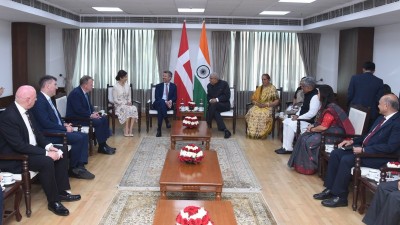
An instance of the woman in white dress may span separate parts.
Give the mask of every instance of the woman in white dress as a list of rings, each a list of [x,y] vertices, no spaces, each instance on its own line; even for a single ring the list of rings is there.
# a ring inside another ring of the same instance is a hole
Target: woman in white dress
[[[130,86],[127,82],[128,79],[127,72],[121,69],[116,76],[117,83],[113,86],[113,98],[115,106],[115,112],[117,116],[120,123],[125,124],[124,131],[124,136],[129,137],[133,136],[133,131],[132,133],[134,123],[138,118],[138,114],[137,109],[132,103],[131,97]]]

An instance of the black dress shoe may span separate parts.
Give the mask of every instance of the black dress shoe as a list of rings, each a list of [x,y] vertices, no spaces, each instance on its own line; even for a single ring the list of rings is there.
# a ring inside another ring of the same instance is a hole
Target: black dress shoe
[[[224,133],[225,131],[224,138],[226,139],[230,137],[231,136],[231,132],[229,130],[225,129]]]
[[[69,210],[62,205],[61,202],[51,202],[53,203],[48,203],[48,209],[57,215],[62,216],[68,216],[69,214]]]
[[[99,147],[98,149],[98,153],[106,154],[111,155],[115,153],[113,152],[106,147],[105,146],[103,147]]]
[[[77,201],[81,199],[81,196],[79,195],[73,195],[68,193],[64,191],[64,193],[60,194],[59,195],[59,196],[61,200],[61,201],[68,202]]]
[[[288,151],[284,148],[281,148],[274,151],[278,154],[292,154],[292,151]]]
[[[94,179],[95,177],[96,176],[88,171],[83,167],[84,168],[71,168],[69,171],[69,176],[72,177],[80,179]]]
[[[106,147],[111,149],[115,151],[116,150],[118,150],[116,148],[109,146],[106,142],[105,145]]]
[[[161,131],[159,129],[156,134],[156,137],[161,137]]]
[[[113,148],[106,146],[104,147],[113,154],[115,154],[116,150]]]
[[[319,200],[323,200],[328,199],[333,197],[333,196],[330,190],[328,189],[324,189],[321,193],[315,194],[314,193],[313,198]]]
[[[334,208],[337,207],[345,207],[349,204],[348,203],[347,199],[342,198],[338,197],[331,197],[333,198],[323,200],[321,203],[323,206],[328,207]]]

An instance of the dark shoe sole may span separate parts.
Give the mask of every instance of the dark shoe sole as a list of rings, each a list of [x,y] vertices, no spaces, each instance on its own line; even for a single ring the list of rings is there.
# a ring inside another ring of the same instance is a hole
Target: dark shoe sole
[[[348,206],[348,202],[340,202],[333,204],[327,204],[325,203],[327,202],[323,201],[320,203],[325,207],[333,208],[340,207],[346,207]]]
[[[50,207],[48,207],[48,211],[49,210],[55,214],[59,216],[68,216],[69,214],[69,212],[65,213],[61,213],[57,212],[53,209]]]
[[[292,151],[288,151],[282,148],[280,149],[275,150],[275,153],[280,154],[292,154]]]
[[[317,200],[323,200],[328,199],[333,197],[333,195],[331,194],[324,194],[321,193],[313,195],[313,198]]]

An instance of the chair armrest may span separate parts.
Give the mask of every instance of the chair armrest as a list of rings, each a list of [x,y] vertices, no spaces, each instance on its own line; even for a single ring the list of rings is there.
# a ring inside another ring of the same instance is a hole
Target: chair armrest
[[[301,121],[305,122],[312,123],[315,121],[311,119],[297,119],[298,122],[303,122]]]
[[[249,103],[247,103],[246,106],[246,115],[249,110],[254,104],[251,102]]]
[[[26,161],[28,160],[28,156],[27,155],[19,154],[0,154],[0,160],[13,160]]]
[[[350,138],[354,138],[361,137],[361,135],[356,135],[344,134],[336,133],[322,132],[322,135],[325,137],[329,136],[330,137],[335,137]]]

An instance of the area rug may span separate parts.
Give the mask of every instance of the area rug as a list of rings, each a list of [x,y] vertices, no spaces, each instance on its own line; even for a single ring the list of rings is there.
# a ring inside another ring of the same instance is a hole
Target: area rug
[[[150,225],[152,224],[157,202],[159,199],[159,192],[153,192],[145,191],[141,192],[137,191],[119,191],[108,208],[100,222],[101,225],[126,225],[130,224],[141,225]],[[237,224],[242,225],[265,225],[276,224],[276,223],[270,211],[266,205],[261,194],[259,193],[222,193],[223,200],[230,200],[233,206]],[[168,197],[171,199],[185,199],[189,200],[193,199],[206,200],[212,200],[215,196],[205,193],[194,194],[182,193],[168,193]]]
[[[159,180],[164,163],[167,151],[170,147],[170,138],[162,137],[163,138],[149,137],[144,137],[139,146],[119,185],[119,190],[140,190],[159,191]],[[254,174],[247,160],[243,151],[235,139],[211,138],[211,148],[217,152],[224,183],[223,192],[257,192],[262,189]],[[176,149],[180,149],[185,145],[192,142],[177,142]],[[193,142],[201,147],[205,147],[199,143]]]

